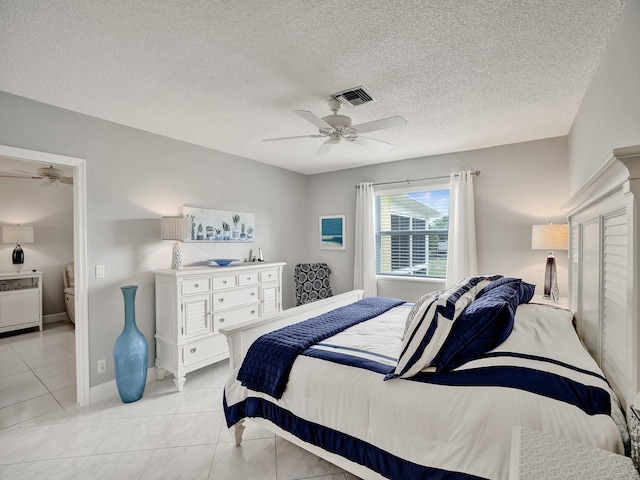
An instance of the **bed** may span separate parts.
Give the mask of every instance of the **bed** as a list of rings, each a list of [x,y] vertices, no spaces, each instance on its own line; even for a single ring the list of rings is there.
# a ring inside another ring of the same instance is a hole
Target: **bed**
[[[322,338],[304,337],[284,365],[257,361],[249,368],[255,348],[264,359],[263,342],[291,324],[298,340],[300,324],[312,320],[312,330],[334,323],[336,312],[361,306],[362,291],[355,291],[296,308],[238,327],[222,330],[229,340],[232,373],[225,388],[224,406],[227,422],[238,446],[241,442],[244,418],[248,418],[296,444],[362,478],[398,478],[507,479],[513,426],[521,426],[618,453],[625,452],[618,405],[627,410],[637,389],[637,303],[634,296],[637,268],[623,267],[636,261],[636,232],[635,177],[631,167],[640,156],[640,147],[615,151],[581,191],[567,205],[571,234],[570,311],[536,302],[521,292],[518,300],[510,299],[512,322],[483,339],[504,335],[505,340],[496,345],[482,344],[463,354],[466,338],[457,334],[474,327],[464,321],[466,308],[482,302],[488,285],[501,282],[500,278],[483,278],[473,287],[466,288],[464,301],[447,289],[440,299],[427,295],[414,304],[389,302],[389,308],[335,331],[329,327]],[[611,254],[606,235],[592,235],[594,217],[599,233],[609,222],[617,236],[623,235],[624,265],[616,258],[615,269],[602,259]],[[442,305],[452,305],[448,314],[454,321],[433,321],[433,304],[440,301]],[[263,377],[270,379],[265,386],[252,382]],[[630,227],[620,228],[620,214]],[[598,290],[592,292],[595,277]]]

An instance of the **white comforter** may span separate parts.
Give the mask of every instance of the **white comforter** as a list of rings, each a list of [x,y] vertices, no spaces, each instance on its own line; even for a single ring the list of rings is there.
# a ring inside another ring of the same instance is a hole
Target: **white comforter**
[[[619,453],[624,452],[619,432],[611,417],[603,414],[589,415],[573,405],[518,389],[503,387],[460,387],[436,385],[401,379],[383,381],[384,374],[301,355],[295,360],[283,398],[279,400],[245,389],[236,379],[236,371],[232,374],[225,388],[226,403],[231,406],[248,397],[264,398],[302,418],[354,436],[408,461],[453,472],[460,472],[490,479],[506,479],[508,475],[512,427],[519,425]],[[512,335],[493,352],[512,352],[549,358],[589,371],[602,373],[581,344],[573,328],[569,311],[536,304],[525,304],[518,308]],[[370,358],[391,368],[398,353],[409,307],[399,306],[377,318],[364,322],[326,340],[319,347]],[[551,372],[610,391],[605,381],[562,365],[531,359],[498,356],[469,362],[458,370],[490,365],[519,365]]]

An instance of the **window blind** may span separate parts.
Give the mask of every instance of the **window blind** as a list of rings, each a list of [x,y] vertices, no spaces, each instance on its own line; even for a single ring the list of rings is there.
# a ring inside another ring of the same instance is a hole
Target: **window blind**
[[[378,275],[445,278],[448,243],[448,201],[449,191],[445,189],[439,189],[395,194],[376,194],[376,266]]]

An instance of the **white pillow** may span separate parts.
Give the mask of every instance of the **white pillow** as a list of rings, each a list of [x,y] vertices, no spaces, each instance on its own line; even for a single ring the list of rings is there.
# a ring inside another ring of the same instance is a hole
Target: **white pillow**
[[[431,302],[437,295],[442,293],[442,291],[434,291],[426,294],[419,298],[414,304],[408,316],[406,321],[404,333],[402,339],[404,340],[409,329],[412,323],[416,317],[421,319],[424,315]]]

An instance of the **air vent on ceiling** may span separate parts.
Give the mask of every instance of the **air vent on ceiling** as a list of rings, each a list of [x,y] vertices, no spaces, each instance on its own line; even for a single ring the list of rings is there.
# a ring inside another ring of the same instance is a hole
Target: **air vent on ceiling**
[[[331,95],[331,97],[350,108],[377,100],[366,90],[364,86],[359,86],[354,88],[339,92]]]

